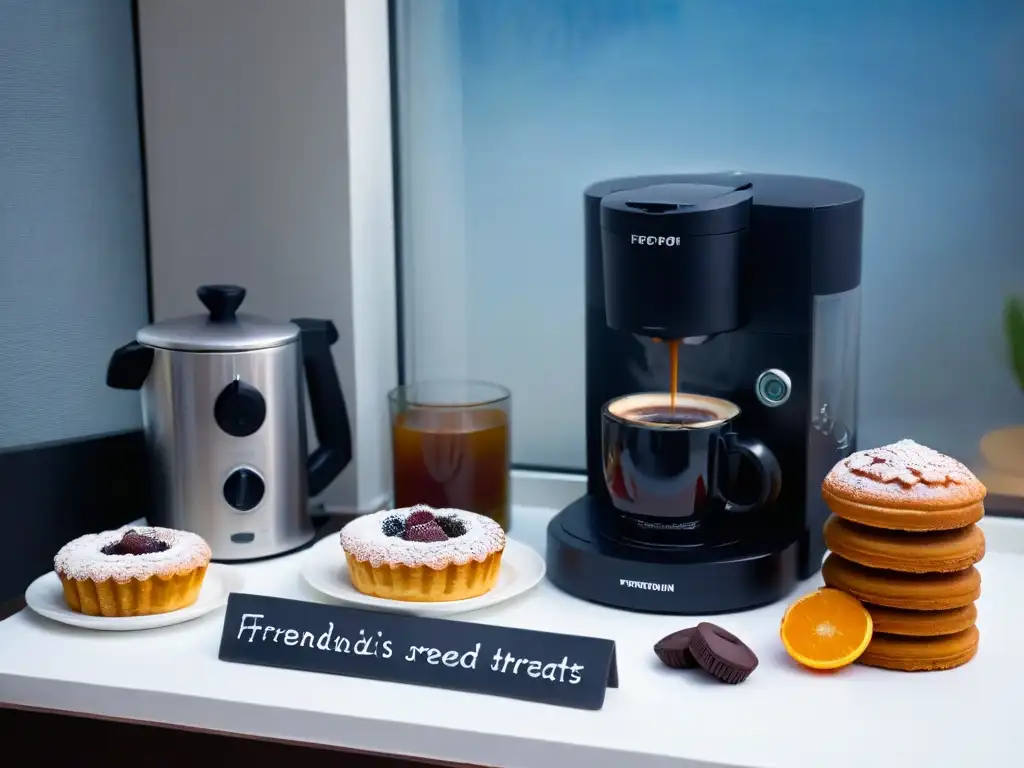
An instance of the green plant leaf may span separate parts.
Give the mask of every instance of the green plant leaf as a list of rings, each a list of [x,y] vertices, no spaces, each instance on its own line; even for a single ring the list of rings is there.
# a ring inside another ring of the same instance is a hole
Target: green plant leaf
[[[1016,297],[1007,298],[1004,314],[1004,324],[1009,347],[1011,367],[1020,387],[1024,391],[1024,301]]]

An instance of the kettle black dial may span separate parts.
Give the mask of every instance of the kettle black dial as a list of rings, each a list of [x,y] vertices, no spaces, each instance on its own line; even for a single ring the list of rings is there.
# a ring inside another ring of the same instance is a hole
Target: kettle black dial
[[[266,417],[266,403],[260,391],[254,387],[239,380],[235,380],[226,386],[216,399],[214,407],[214,416],[217,424],[226,433],[235,437],[248,437],[260,429]]]
[[[255,508],[263,498],[265,491],[265,484],[261,476],[254,469],[243,467],[232,472],[225,481],[223,488],[224,497],[227,503],[237,511],[246,512]]]

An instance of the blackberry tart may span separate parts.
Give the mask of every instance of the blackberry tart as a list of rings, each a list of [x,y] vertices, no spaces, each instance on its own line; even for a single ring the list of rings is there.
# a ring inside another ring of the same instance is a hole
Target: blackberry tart
[[[341,542],[353,586],[361,593],[387,599],[421,602],[455,601],[480,596],[491,590],[497,582],[505,543],[505,532],[496,522],[487,517],[463,510],[431,508],[423,504],[411,508],[383,511],[357,518],[341,530]]]
[[[85,535],[70,542],[60,549],[54,559],[54,569],[62,584],[65,600],[73,611],[92,616],[128,617],[167,613],[189,606],[197,600],[211,557],[211,550],[202,538],[193,533],[160,527],[138,527]]]

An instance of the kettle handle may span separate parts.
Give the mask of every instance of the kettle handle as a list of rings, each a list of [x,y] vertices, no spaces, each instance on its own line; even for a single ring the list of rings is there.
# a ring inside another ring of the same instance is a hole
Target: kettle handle
[[[107,386],[112,388],[128,390],[140,390],[149,375],[154,359],[154,348],[132,341],[117,349],[113,353],[108,364],[106,379]]]
[[[345,469],[352,459],[352,445],[350,425],[344,397],[330,348],[339,338],[338,332],[332,321],[302,318],[292,320],[300,329],[300,339],[303,362],[309,394],[314,428],[319,445],[307,460],[309,497],[317,497]]]

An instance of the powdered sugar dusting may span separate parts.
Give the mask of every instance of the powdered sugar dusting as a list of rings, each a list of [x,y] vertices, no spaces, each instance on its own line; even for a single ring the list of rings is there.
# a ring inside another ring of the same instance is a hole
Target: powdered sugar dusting
[[[957,460],[905,438],[897,443],[854,453],[845,460],[846,467],[856,476],[879,483],[898,483],[905,488],[910,488],[920,483],[931,486],[959,485],[972,482],[974,477],[970,470]]]
[[[414,567],[425,566],[435,570],[442,570],[453,564],[463,565],[473,560],[481,563],[489,556],[504,549],[506,536],[500,525],[485,516],[463,510],[449,509],[432,509],[421,505],[417,507],[382,511],[357,518],[343,528],[340,536],[342,549],[357,560],[370,563],[374,568],[384,564]],[[457,517],[466,527],[465,534],[442,541],[419,542],[386,535],[382,528],[383,521],[390,517],[398,517],[404,520],[414,511],[429,510],[436,517]]]
[[[79,537],[63,546],[54,558],[54,570],[68,578],[76,580],[92,580],[100,582],[112,579],[118,583],[126,583],[134,579],[144,580],[157,575],[172,575],[208,565],[211,558],[211,551],[206,541],[194,533],[159,527],[133,526]],[[108,555],[101,553],[103,548],[119,541],[129,529],[167,544],[169,548],[163,551],[136,555]]]

